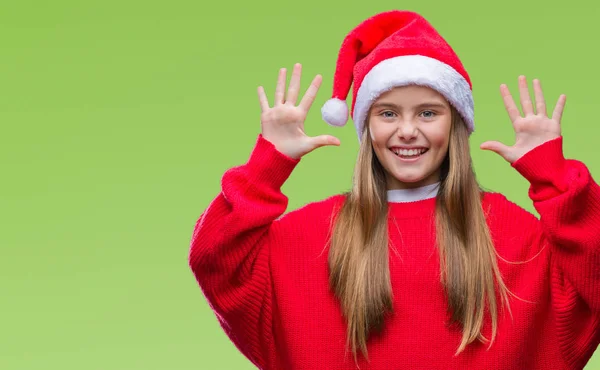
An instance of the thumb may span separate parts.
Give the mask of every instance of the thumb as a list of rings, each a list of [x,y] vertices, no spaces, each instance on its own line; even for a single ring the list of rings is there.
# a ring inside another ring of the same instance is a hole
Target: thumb
[[[492,151],[498,154],[504,158],[504,159],[508,160],[508,156],[511,148],[499,142],[495,141],[486,141],[480,145],[480,149]]]
[[[311,151],[317,148],[330,145],[339,146],[341,141],[337,138],[333,136],[329,135],[319,135],[321,136],[311,137],[309,141],[310,145],[310,149]]]

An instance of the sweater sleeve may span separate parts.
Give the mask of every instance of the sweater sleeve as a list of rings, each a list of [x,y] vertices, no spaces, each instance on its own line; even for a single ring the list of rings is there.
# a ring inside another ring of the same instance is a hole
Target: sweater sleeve
[[[200,287],[223,329],[238,349],[259,368],[266,368],[275,352],[272,334],[272,300],[269,260],[273,229],[277,226],[275,220],[285,212],[289,199],[279,190],[299,161],[278,152],[272,144],[260,135],[247,163],[226,171],[221,182],[221,192],[210,204],[197,221],[193,233],[189,254],[189,265]]]
[[[529,196],[540,216],[539,229],[540,239],[550,247],[550,274],[552,306],[557,318],[557,332],[567,362],[574,366],[577,362],[590,357],[598,344],[600,333],[600,187],[592,178],[588,168],[580,161],[565,159],[563,153],[563,138],[559,137],[535,148],[513,163],[513,167],[530,182]]]

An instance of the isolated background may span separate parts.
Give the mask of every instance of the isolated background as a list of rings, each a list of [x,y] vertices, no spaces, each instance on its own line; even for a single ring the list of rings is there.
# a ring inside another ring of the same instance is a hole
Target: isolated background
[[[549,5],[541,1],[374,1],[230,2],[128,0],[31,2],[25,1],[4,2],[0,7],[0,171],[0,368],[10,370],[37,369],[86,370],[253,369],[224,335],[187,266],[188,247],[195,220],[218,192],[223,171],[246,161],[260,129],[256,86],[263,84],[272,98],[279,68],[304,63],[303,90],[317,72],[324,75],[324,83],[306,124],[309,135],[328,133],[341,138],[341,148],[324,148],[306,156],[284,187],[292,209],[349,189],[358,142],[351,124],[341,129],[328,127],[320,118],[320,107],[329,96],[338,48],[347,32],[369,15],[399,7],[423,13],[454,47],[473,79],[477,129],[470,142],[480,183],[533,211],[524,179],[497,155],[477,149],[484,140],[497,139],[512,144],[513,133],[497,87],[506,82],[515,94],[518,74],[541,79],[550,110],[561,92],[568,95],[563,121],[566,156],[584,161],[598,180],[600,172],[598,105],[600,77],[597,46],[599,3]],[[600,354],[596,354],[586,369],[600,369]]]

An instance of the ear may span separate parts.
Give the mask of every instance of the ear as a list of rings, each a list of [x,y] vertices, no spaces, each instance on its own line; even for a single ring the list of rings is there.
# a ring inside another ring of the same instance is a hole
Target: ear
[[[360,137],[361,144],[365,144],[368,145],[373,146],[373,140],[374,140],[372,131],[367,118],[367,121],[363,127],[361,136]]]

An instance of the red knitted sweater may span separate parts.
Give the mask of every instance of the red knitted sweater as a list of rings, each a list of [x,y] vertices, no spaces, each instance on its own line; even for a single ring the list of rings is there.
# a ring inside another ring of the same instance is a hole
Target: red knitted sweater
[[[477,342],[455,357],[461,337],[460,331],[447,325],[447,306],[440,280],[439,258],[435,247],[433,221],[435,198],[389,204],[389,236],[398,253],[389,253],[394,310],[381,333],[372,335],[368,343],[369,362],[359,355],[359,369],[545,369],[582,369],[600,342],[600,188],[582,162],[564,159],[560,137],[530,151],[512,166],[531,183],[529,193],[540,219],[496,193],[485,193],[482,201],[499,259],[499,268],[509,289],[523,300],[510,298],[513,319],[506,310],[499,312],[499,325],[496,340],[492,347]],[[356,369],[352,354],[345,350],[346,326],[338,303],[328,288],[327,240],[331,227],[331,215],[344,198],[341,194],[285,214],[288,198],[279,190],[298,162],[277,151],[271,143],[260,136],[248,162],[227,171],[222,179],[222,191],[211,203],[196,223],[191,242],[189,264],[205,296],[224,330],[238,349],[260,369]],[[484,326],[484,336],[490,338],[491,331],[489,319]]]

